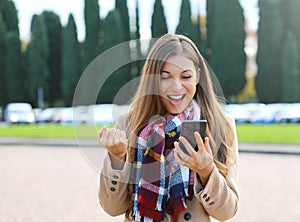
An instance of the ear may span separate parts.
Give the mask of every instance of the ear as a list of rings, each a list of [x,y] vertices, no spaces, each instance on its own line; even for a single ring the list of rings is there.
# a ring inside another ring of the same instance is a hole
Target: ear
[[[197,85],[198,84],[200,80],[200,73],[201,71],[199,67],[197,70],[196,77],[197,81]]]

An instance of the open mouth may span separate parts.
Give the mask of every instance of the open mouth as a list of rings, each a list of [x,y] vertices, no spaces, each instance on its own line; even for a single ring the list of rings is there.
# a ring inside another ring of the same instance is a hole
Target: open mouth
[[[185,96],[185,94],[181,95],[174,95],[170,96],[172,95],[167,95],[167,97],[172,104],[175,105],[180,105],[183,100]]]

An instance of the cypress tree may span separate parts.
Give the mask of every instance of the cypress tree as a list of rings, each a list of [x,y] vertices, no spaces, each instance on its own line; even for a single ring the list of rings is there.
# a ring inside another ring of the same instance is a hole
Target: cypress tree
[[[136,39],[140,39],[141,35],[140,37],[140,21],[139,12],[140,14],[139,8],[139,4],[138,0],[136,0],[136,8],[135,13],[136,11],[135,26],[136,24],[135,37]]]
[[[128,9],[127,4],[127,0],[116,0],[115,3],[116,8],[115,9],[119,11],[119,13],[121,24],[121,29],[118,31],[124,33],[123,36],[124,39],[120,42],[126,42],[130,41],[131,38],[130,33],[130,23]],[[132,73],[131,68],[132,70],[132,64],[127,64],[118,71],[124,73],[124,75],[128,75],[131,77]],[[126,52],[126,56],[127,58],[131,58],[131,49],[132,48],[128,47]]]
[[[129,20],[129,16],[127,4],[127,0],[116,0],[115,2],[115,6],[117,10],[118,9],[120,14],[122,26],[122,29],[124,33],[124,41],[129,41],[131,39],[130,36],[130,24],[129,26],[130,21]]]
[[[122,95],[118,99],[118,101],[115,101],[115,98],[120,89],[131,79],[131,73],[122,71],[124,67],[121,67],[113,73],[110,76],[106,81],[103,86],[100,90],[99,96],[97,102],[100,103],[111,103],[113,102],[121,104],[127,103],[129,99],[128,95]],[[123,42],[124,37],[124,33],[119,31],[122,25],[119,10],[115,9],[115,10],[109,12],[104,21],[104,41],[105,49],[108,49],[118,44]],[[125,48],[124,52],[120,51],[118,55],[114,55],[114,60],[118,62],[118,56],[123,57],[127,55],[127,52]],[[110,27],[114,27],[113,29]],[[101,78],[101,76],[98,77]]]
[[[6,28],[7,32],[17,32],[18,36],[19,35],[18,18],[17,11],[14,2],[10,0],[11,1],[5,1],[3,5],[2,14],[5,25],[6,23]]]
[[[153,13],[152,16],[151,30],[152,38],[158,38],[168,32],[168,29],[166,19],[164,12],[163,6],[161,0],[155,0]]]
[[[15,5],[13,1],[2,1],[1,6],[1,21],[3,17],[2,26],[3,24],[5,32],[1,31],[3,35],[2,44],[4,41],[6,46],[2,45],[4,51],[1,51],[2,55],[2,63],[5,62],[5,67],[1,70],[3,78],[3,94],[5,102],[19,100],[23,99],[24,93],[22,90],[21,84],[23,81],[20,75],[22,62],[21,61],[21,45],[19,36],[19,32],[17,11]]]
[[[206,3],[206,10],[207,14],[206,19],[206,46],[205,57],[209,60],[210,57],[212,53],[211,50],[210,42],[207,40],[212,38],[214,34],[213,32],[214,28],[214,23],[216,23],[216,15],[215,17],[216,11],[216,1],[214,0],[207,0]]]
[[[61,98],[61,92],[59,87],[57,87],[61,80],[61,55],[62,51],[61,49],[62,45],[61,40],[62,42],[62,27],[59,16],[53,12],[49,11],[42,12],[42,15],[45,23],[48,39],[48,46],[49,52],[47,64],[49,69],[49,95],[48,100],[49,98],[49,103],[53,105],[53,103]]]
[[[283,13],[282,14],[284,22],[285,30],[288,31],[292,32],[295,38],[297,45],[298,51],[298,55],[300,55],[300,25],[299,27],[300,15],[299,11],[300,5],[300,1],[298,0],[286,0],[282,2]],[[300,71],[300,62],[298,68]],[[300,85],[300,81],[298,84]]]
[[[140,24],[139,9],[139,5],[138,0],[136,1],[135,16],[135,26],[134,37],[136,45],[132,50],[134,50],[133,55],[134,55],[133,58],[135,58],[136,56],[137,59],[132,67],[132,77],[134,78],[138,76],[140,76],[142,68],[144,62],[141,60],[143,56],[142,53],[141,49],[141,45]]]
[[[135,63],[136,65],[136,72],[135,76],[139,76],[141,75],[142,67],[144,62],[141,60],[140,60],[142,57],[141,47],[140,32],[140,28],[139,21],[140,23],[139,14],[139,9],[138,0],[136,2],[136,14],[135,23],[136,27],[135,31],[136,47],[135,46],[136,51],[136,55],[137,59]]]
[[[62,74],[61,85],[60,85],[64,101],[66,105],[71,105],[75,89],[81,73],[80,70],[80,56],[79,43],[77,37],[77,31],[76,26],[73,15],[71,13],[69,16],[68,22],[66,26],[63,30],[62,53]]]
[[[0,106],[4,106],[6,101],[5,100],[5,88],[4,90],[5,84],[5,75],[4,70],[5,72],[5,56],[6,52],[5,48],[6,34],[5,26],[2,17],[1,13],[0,15]]]
[[[283,27],[283,23],[281,15],[281,0],[265,0],[259,2],[260,13],[259,14],[260,18],[258,30],[258,45],[257,60],[258,70],[257,75],[255,79],[255,86],[257,95],[260,102],[267,103],[278,102],[281,100],[282,90],[282,86],[281,82],[282,78],[281,55],[282,49]]]
[[[5,87],[6,93],[6,102],[11,102],[22,101],[26,98],[24,98],[24,94],[23,85],[24,81],[23,77],[24,77],[23,73],[21,73],[21,46],[19,36],[17,32],[9,32],[6,37],[6,45],[9,50],[7,50],[5,57],[5,83],[6,89]]]
[[[29,96],[32,104],[37,104],[37,91],[39,87],[42,87],[46,99],[47,101],[48,95],[48,86],[47,82],[49,77],[49,73],[47,64],[48,58],[48,42],[46,28],[44,21],[42,16],[38,15],[34,15],[32,19],[31,26],[31,39],[28,46],[26,53],[28,70],[27,69],[28,77],[27,84],[26,84]]]
[[[204,42],[202,38],[201,23],[201,17],[200,12],[198,12],[196,26],[196,37],[195,42],[198,46],[198,48],[201,53],[204,57],[206,56],[205,53],[205,46]]]
[[[99,31],[100,27],[100,20],[99,11],[100,11],[99,7],[98,0],[85,0],[84,11],[84,17],[86,32],[85,40],[84,45],[84,66],[86,66],[94,59],[95,59],[100,51]]]
[[[180,16],[179,23],[176,29],[176,33],[185,35],[189,37],[197,44],[198,44],[198,42],[200,33],[201,32],[197,33],[197,25],[199,24],[193,24],[192,17],[191,9],[190,0],[182,0],[181,5],[180,12]]]
[[[299,102],[300,100],[300,90],[299,85],[300,81],[299,62],[299,57],[297,43],[293,33],[292,32],[288,32],[287,31],[285,40],[283,45],[282,62],[282,88],[283,86],[282,95],[282,101],[285,102]]]
[[[225,96],[233,103],[235,97],[244,87],[246,83],[245,68],[246,70],[246,55],[244,51],[244,47],[245,35],[243,10],[238,0],[219,1],[215,0],[207,0],[207,24],[208,34],[207,38],[209,49],[208,61],[219,80]]]
[[[299,10],[300,6],[300,1],[298,0],[285,0],[282,2],[282,6],[283,10],[282,15],[284,22],[285,29],[291,31],[294,35],[298,45],[298,48],[300,48],[300,28],[299,24],[300,16]]]
[[[7,1],[8,0],[0,0],[0,12],[2,10],[4,5]]]

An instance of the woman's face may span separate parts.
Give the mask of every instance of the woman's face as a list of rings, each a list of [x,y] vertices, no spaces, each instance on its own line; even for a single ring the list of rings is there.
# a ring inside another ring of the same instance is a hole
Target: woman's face
[[[199,76],[199,71],[195,67],[192,61],[186,57],[182,55],[171,56],[171,57],[167,59],[162,68],[161,77],[160,94],[162,98],[163,104],[170,114],[177,114],[183,112],[189,104],[194,96],[196,91],[196,86],[198,82]]]

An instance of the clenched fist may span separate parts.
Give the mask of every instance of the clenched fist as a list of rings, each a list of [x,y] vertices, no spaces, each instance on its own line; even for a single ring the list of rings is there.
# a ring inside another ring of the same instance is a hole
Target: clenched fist
[[[114,128],[108,129],[108,128],[104,126],[98,133],[99,137],[99,141],[100,145],[107,149],[110,154],[120,160],[124,160],[125,158],[126,153],[127,149],[127,144],[128,142],[125,131],[118,129]]]

